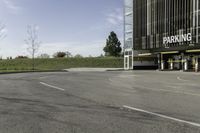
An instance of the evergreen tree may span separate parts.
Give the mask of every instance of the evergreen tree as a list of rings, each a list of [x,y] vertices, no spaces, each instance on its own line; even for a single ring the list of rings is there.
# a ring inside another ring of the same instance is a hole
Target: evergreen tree
[[[122,50],[121,45],[121,43],[118,38],[115,32],[112,31],[108,37],[108,39],[106,41],[106,46],[104,47],[104,51],[106,56],[113,56],[117,57],[120,56]]]

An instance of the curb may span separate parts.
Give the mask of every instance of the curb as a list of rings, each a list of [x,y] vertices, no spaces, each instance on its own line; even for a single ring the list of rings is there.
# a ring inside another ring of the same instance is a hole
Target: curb
[[[71,72],[100,72],[115,71],[122,71],[125,69],[119,68],[71,68],[69,69],[65,69],[66,71]]]
[[[26,71],[12,72],[0,72],[0,75],[7,74],[14,74],[27,73],[39,73],[52,72],[69,72],[66,70],[48,70],[44,71],[46,70],[42,71],[43,70],[39,71],[40,70],[36,71],[38,70],[34,71]]]
[[[126,71],[123,69],[118,69],[114,70],[105,70],[109,72],[109,71],[113,72],[111,71]]]

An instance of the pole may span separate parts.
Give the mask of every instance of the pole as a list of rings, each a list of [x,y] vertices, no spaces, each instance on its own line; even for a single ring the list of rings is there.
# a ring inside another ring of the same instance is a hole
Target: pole
[[[161,54],[161,70],[164,70],[164,65],[163,54]]]
[[[161,54],[159,54],[161,53],[157,54],[158,62],[158,70],[161,70]]]
[[[182,62],[181,60],[182,67],[182,71],[184,71],[184,53],[181,53]]]

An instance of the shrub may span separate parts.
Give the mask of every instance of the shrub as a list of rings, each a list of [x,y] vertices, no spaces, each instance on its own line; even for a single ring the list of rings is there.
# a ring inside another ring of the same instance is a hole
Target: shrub
[[[54,54],[53,57],[56,58],[63,58],[67,55],[66,54],[65,52],[58,52]]]
[[[28,57],[26,56],[18,56],[14,59],[28,59]]]

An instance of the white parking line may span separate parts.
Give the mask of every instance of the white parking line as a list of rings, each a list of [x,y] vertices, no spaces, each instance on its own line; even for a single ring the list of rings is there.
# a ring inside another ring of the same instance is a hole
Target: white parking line
[[[198,123],[188,121],[179,119],[177,118],[172,117],[160,114],[151,112],[149,111],[144,110],[132,107],[124,105],[123,107],[127,109],[129,109],[135,111],[144,113],[156,116],[167,119],[175,121],[182,123],[188,124],[193,126],[200,127],[200,124]]]
[[[120,75],[116,77],[123,78],[127,78],[136,77],[140,77],[137,75]]]
[[[186,80],[179,77],[177,77],[178,80],[183,81],[188,81],[190,80]]]
[[[48,84],[43,82],[41,82],[39,83],[45,86],[53,88],[61,91],[65,91],[65,89],[51,85]]]
[[[41,79],[49,78],[46,76],[41,76],[43,77],[38,77]]]

